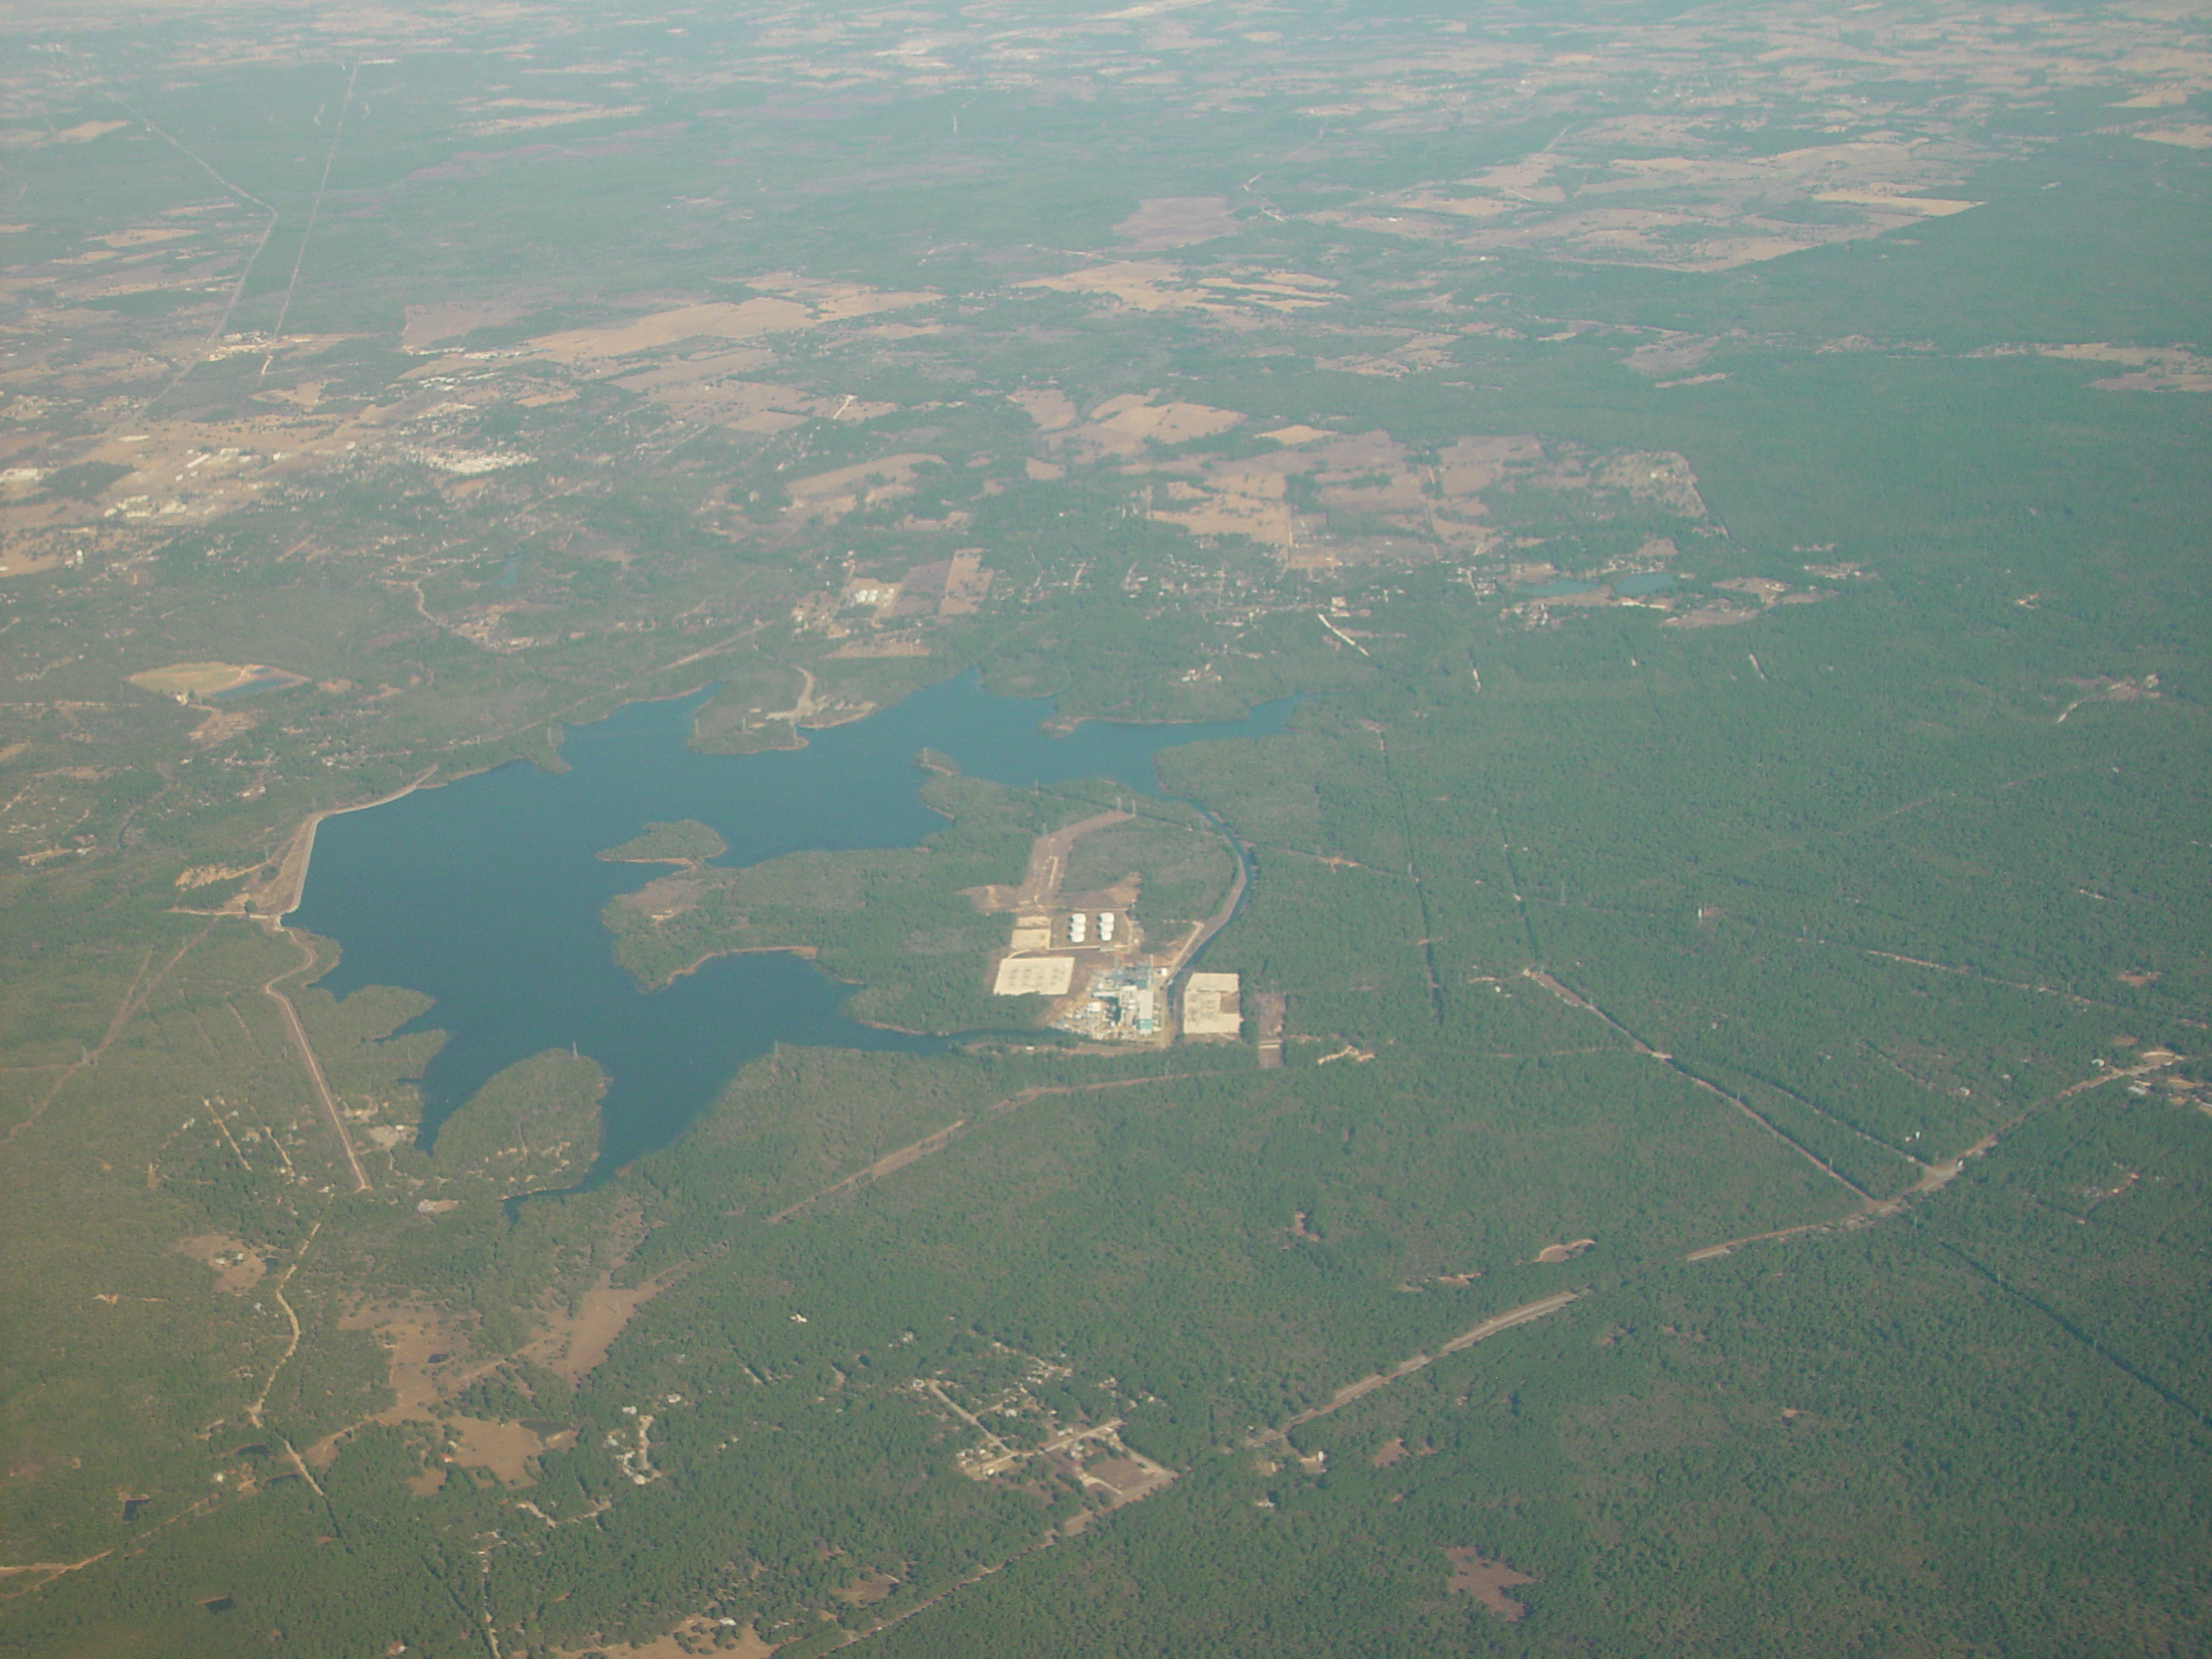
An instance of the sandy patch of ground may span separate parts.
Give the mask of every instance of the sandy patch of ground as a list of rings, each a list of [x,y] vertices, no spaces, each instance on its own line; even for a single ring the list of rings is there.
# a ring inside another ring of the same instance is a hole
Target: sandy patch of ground
[[[944,587],[938,607],[938,614],[945,616],[973,614],[987,597],[995,573],[982,563],[980,550],[964,550],[955,555],[945,575]]]
[[[218,865],[191,867],[175,877],[175,886],[181,891],[187,891],[251,874],[261,866],[227,867]]]
[[[316,1467],[327,1467],[353,1433],[365,1425],[429,1424],[450,1442],[410,1490],[434,1491],[442,1479],[437,1465],[442,1461],[486,1469],[508,1486],[527,1485],[534,1478],[528,1465],[545,1450],[565,1443],[563,1434],[546,1439],[521,1423],[471,1418],[449,1412],[444,1403],[503,1362],[501,1357],[474,1355],[466,1324],[416,1304],[365,1303],[339,1322],[340,1330],[371,1330],[387,1352],[387,1379],[395,1403],[359,1423],[327,1435],[304,1454]],[[674,1281],[674,1271],[636,1287],[614,1288],[610,1270],[579,1298],[574,1311],[550,1304],[541,1307],[540,1332],[515,1356],[544,1366],[573,1384],[601,1363],[634,1312]]]
[[[1876,140],[1811,146],[1770,156],[1674,155],[1622,159],[1616,145],[1669,143],[1663,132],[1608,133],[1604,121],[1575,133],[1571,142],[1464,180],[1421,185],[1353,208],[1313,212],[1307,219],[1403,237],[1444,240],[1468,249],[1541,249],[1557,257],[1707,272],[1776,258],[1803,249],[1885,232],[1979,205],[1929,193],[1965,175],[1975,158],[1963,146]],[[1804,202],[1830,209],[1821,223],[1788,210]],[[1578,153],[1585,144],[1599,145],[1604,159]]]
[[[1594,1246],[1596,1242],[1593,1238],[1583,1238],[1573,1242],[1552,1244],[1541,1249],[1534,1259],[1536,1263],[1556,1264],[1573,1260]]]
[[[111,248],[123,249],[188,237],[195,232],[189,227],[168,226],[130,229],[104,235],[95,238]]]
[[[1167,505],[1155,506],[1149,515],[1155,521],[1174,524],[1198,536],[1238,535],[1279,548],[1288,548],[1295,539],[1294,520],[1286,498],[1287,483],[1282,473],[1253,469],[1240,471],[1224,470],[1210,475],[1205,488],[1179,480],[1167,484],[1159,495]]]
[[[924,465],[943,465],[941,456],[915,453],[895,454],[791,481],[786,487],[791,499],[785,515],[800,522],[834,520],[864,507],[906,497],[912,493],[915,472]]]
[[[127,122],[92,120],[77,124],[65,129],[16,129],[0,135],[0,142],[13,146],[40,147],[56,143],[85,143],[128,125]]]
[[[1540,1582],[1535,1576],[1522,1573],[1500,1560],[1489,1559],[1471,1547],[1448,1548],[1444,1552],[1452,1569],[1446,1586],[1447,1594],[1474,1596],[1489,1611],[1508,1620],[1517,1620],[1526,1616],[1527,1606],[1503,1592],[1512,1587]]]
[[[1737,625],[1755,620],[1764,612],[1761,609],[1717,603],[1705,606],[1667,618],[1660,626],[1669,627],[1694,629]]]
[[[183,700],[194,696],[214,696],[259,683],[272,689],[305,683],[304,677],[261,664],[238,664],[212,661],[175,664],[163,668],[143,671],[128,677],[129,682],[141,689]]]
[[[1116,237],[1142,252],[1182,246],[1237,232],[1243,227],[1231,213],[1227,198],[1219,196],[1143,198],[1138,211],[1114,226]]]
[[[1496,546],[1500,534],[1486,522],[1485,493],[1503,488],[1592,493],[1591,512],[1602,518],[1643,505],[1697,519],[1707,513],[1691,467],[1679,453],[1633,451],[1597,456],[1566,442],[1548,446],[1531,435],[1462,438],[1422,465],[1384,431],[1338,436],[1306,427],[1262,435],[1294,439],[1280,454],[1217,461],[1204,457],[1154,464],[1179,476],[1154,486],[1147,505],[1151,517],[1201,536],[1239,535],[1275,548],[1288,563],[1401,563],[1439,556],[1440,549],[1480,554]],[[1323,517],[1302,516],[1292,510],[1289,478],[1308,478]],[[1642,554],[1617,568],[1640,571],[1651,564]],[[1359,529],[1338,540],[1334,524],[1354,520]],[[1608,594],[1545,602],[1611,603]],[[1654,540],[1647,550],[1673,557],[1672,543]]]
[[[1637,346],[1623,361],[1630,371],[1654,379],[1679,377],[1699,367],[1719,343],[1715,336],[1669,333]]]
[[[574,1383],[601,1363],[634,1313],[674,1282],[674,1274],[664,1274],[635,1287],[614,1287],[609,1273],[601,1275],[599,1284],[583,1294],[574,1313],[563,1311],[548,1313],[543,1333],[524,1346],[520,1354]]]
[[[396,1397],[394,1405],[372,1421],[391,1422],[425,1417],[466,1372],[470,1351],[466,1331],[429,1309],[414,1306],[372,1303],[360,1307],[340,1321],[340,1330],[370,1330],[387,1351],[387,1380]]]
[[[166,527],[203,524],[257,499],[270,489],[340,457],[359,460],[363,454],[421,456],[399,428],[430,412],[445,394],[440,390],[408,388],[395,404],[328,410],[326,399],[315,412],[286,406],[283,414],[257,413],[228,421],[156,420],[142,432],[106,435],[70,459],[74,462],[104,463],[127,469],[93,499],[10,500],[0,504],[0,538],[13,539],[102,520]],[[270,348],[264,342],[251,348],[264,356]],[[219,348],[211,357],[233,354]]]
[[[1314,359],[1318,369],[1393,378],[1450,365],[1460,336],[1417,332],[1384,353]]]
[[[2160,347],[2126,346],[2101,342],[2010,345],[1985,348],[1970,354],[1975,356],[2032,355],[2064,360],[2108,363],[2130,371],[2090,383],[2096,389],[2119,391],[2212,391],[2212,359],[2181,346]]]
[[[215,1275],[215,1288],[223,1294],[241,1294],[259,1282],[266,1273],[266,1263],[259,1252],[235,1236],[212,1233],[187,1237],[172,1247],[177,1252],[209,1268]]]
[[[8,576],[36,574],[58,567],[61,562],[60,554],[36,555],[19,549],[0,549],[0,576]]]
[[[855,1606],[875,1605],[887,1599],[897,1587],[900,1580],[890,1575],[879,1573],[871,1573],[864,1575],[854,1584],[832,1592],[838,1599]]]
[[[504,325],[527,315],[522,306],[513,301],[490,301],[448,302],[406,307],[402,337],[402,349],[411,352],[423,350],[439,341],[463,335],[478,328]]]
[[[188,741],[195,746],[210,747],[222,743],[256,727],[260,721],[260,713],[251,709],[227,710],[212,710],[188,733]]]
[[[1808,604],[1834,597],[1835,590],[1822,588],[1792,589],[1789,584],[1772,578],[1747,577],[1730,578],[1715,583],[1715,587],[1756,601],[1755,607],[1736,603],[1723,598],[1669,617],[1660,625],[1666,627],[1700,628],[1737,625],[1754,620],[1777,606]]]
[[[518,1489],[535,1484],[532,1463],[546,1449],[548,1442],[520,1423],[456,1416],[449,1421],[455,1439],[450,1454],[453,1462],[462,1466],[485,1469],[508,1487]]]
[[[644,914],[657,925],[696,908],[703,884],[695,876],[673,875],[657,879],[635,892],[619,896],[616,902],[624,908]]]
[[[709,301],[702,305],[683,305],[607,327],[581,327],[538,337],[530,344],[556,363],[582,363],[631,356],[702,336],[721,340],[749,340],[760,334],[775,334],[925,303],[934,294],[900,294],[852,283],[813,283],[804,279],[772,279],[764,276],[753,287],[772,290],[745,301]]]
[[[741,346],[696,353],[620,374],[614,383],[628,390],[652,395],[730,376],[748,373],[775,363],[775,353],[760,346]]]
[[[1195,279],[1179,267],[1160,262],[1127,259],[1051,277],[1033,279],[1018,286],[1106,298],[1140,312],[1192,308],[1226,319],[1249,317],[1249,307],[1281,311],[1300,311],[1327,304],[1332,298],[1328,280],[1294,272],[1270,271],[1236,276],[1221,275]]]
[[[1057,389],[1033,389],[1009,393],[1009,399],[1029,414],[1040,429],[1049,431],[1056,430],[1076,424],[1080,418],[1078,408],[1065,393]]]
[[[461,130],[468,137],[490,137],[596,120],[632,118],[647,112],[645,105],[585,107],[534,115],[501,117],[472,124]]]
[[[737,302],[718,302],[670,309],[620,326],[566,331],[539,337],[530,342],[540,353],[562,362],[573,364],[629,355],[672,345],[683,340],[702,337],[742,339],[772,332],[805,327],[814,321],[806,308],[789,301],[764,297]]]
[[[817,396],[790,386],[769,383],[728,380],[714,384],[664,387],[650,393],[654,401],[682,418],[702,424],[716,424],[757,435],[773,435],[816,419],[862,422],[896,411],[896,404],[865,402],[853,397]]]
[[[1087,423],[1071,436],[1071,443],[1104,454],[1134,455],[1149,446],[1173,446],[1217,435],[1239,424],[1245,417],[1238,412],[1192,403],[1153,404],[1153,393],[1126,395],[1109,399],[1090,410]]]
[[[716,1659],[766,1659],[776,1650],[775,1645],[762,1640],[751,1624],[724,1626],[704,1618],[690,1620],[663,1637],[645,1644],[602,1643],[581,1649],[552,1649],[558,1659],[582,1659],[585,1654],[604,1654],[607,1659],[699,1659],[699,1656],[715,1656]]]
[[[2139,131],[2134,136],[2144,141],[2191,149],[2212,149],[2212,125],[2189,125],[2149,129]]]
[[[879,290],[855,284],[819,282],[788,275],[755,279],[752,285],[764,292],[743,302],[712,302],[669,308],[622,324],[565,331],[537,338],[530,343],[541,353],[559,362],[575,364],[626,357],[701,336],[738,340],[771,333],[803,329],[925,302],[936,296],[926,293]]]

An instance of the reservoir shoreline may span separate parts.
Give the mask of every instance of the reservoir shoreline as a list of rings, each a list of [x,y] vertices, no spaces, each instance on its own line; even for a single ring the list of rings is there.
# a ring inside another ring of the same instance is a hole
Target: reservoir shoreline
[[[417,1147],[429,1151],[444,1121],[505,1068],[549,1049],[569,1048],[594,1058],[608,1078],[597,1179],[683,1135],[741,1068],[782,1045],[936,1054],[959,1039],[875,1024],[844,1011],[857,986],[829,973],[804,943],[707,951],[649,987],[615,960],[604,908],[639,887],[644,867],[690,861],[605,857],[654,823],[698,823],[728,849],[717,862],[743,869],[793,852],[847,853],[920,846],[945,820],[923,799],[924,753],[969,777],[1018,789],[1093,779],[1164,799],[1158,753],[1198,741],[1272,735],[1284,728],[1293,702],[1278,699],[1234,721],[1134,723],[1084,719],[1067,737],[1046,734],[1049,701],[991,695],[972,673],[918,690],[865,718],[814,731],[804,749],[708,755],[689,747],[696,709],[708,694],[630,701],[597,723],[564,728],[557,743],[564,770],[508,763],[443,779],[435,766],[385,798],[319,812],[296,833],[269,902],[287,901],[267,925],[295,925],[336,943],[340,957],[317,985],[340,1000],[372,984],[415,991],[429,1005],[391,1034],[443,1033],[413,1083],[423,1096]]]

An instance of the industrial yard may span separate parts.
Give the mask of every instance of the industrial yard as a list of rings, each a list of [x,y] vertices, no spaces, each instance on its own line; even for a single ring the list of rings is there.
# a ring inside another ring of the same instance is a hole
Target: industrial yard
[[[1133,814],[1119,810],[1102,814],[1037,838],[1021,887],[983,890],[976,896],[981,906],[1014,911],[1008,946],[993,960],[992,990],[997,996],[1039,995],[1054,999],[1044,1019],[1048,1026],[1096,1042],[1168,1043],[1179,1034],[1236,1038],[1239,1033],[1236,977],[1230,975],[1192,975],[1186,987],[1179,1023],[1171,988],[1182,965],[1212,928],[1201,923],[1166,950],[1147,950],[1145,935],[1129,911],[1138,894],[1135,878],[1096,892],[1064,895],[1060,890],[1077,838],[1131,820]]]

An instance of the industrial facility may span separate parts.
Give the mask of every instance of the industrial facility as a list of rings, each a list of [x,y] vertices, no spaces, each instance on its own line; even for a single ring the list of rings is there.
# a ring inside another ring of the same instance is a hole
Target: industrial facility
[[[1105,969],[1094,975],[1080,1003],[1053,1022],[1058,1028],[1097,1040],[1126,1041],[1159,1035],[1166,976],[1148,963]]]

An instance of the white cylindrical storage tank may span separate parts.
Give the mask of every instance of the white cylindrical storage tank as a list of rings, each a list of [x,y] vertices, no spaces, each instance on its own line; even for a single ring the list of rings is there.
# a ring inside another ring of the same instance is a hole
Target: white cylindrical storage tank
[[[1068,938],[1071,944],[1079,945],[1085,943],[1087,918],[1084,912],[1074,912],[1068,918]]]
[[[1096,917],[1098,939],[1102,944],[1109,943],[1114,939],[1116,927],[1116,916],[1111,912],[1099,912]]]

